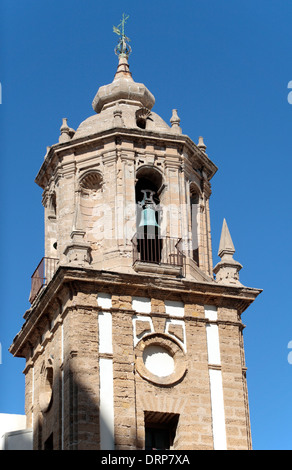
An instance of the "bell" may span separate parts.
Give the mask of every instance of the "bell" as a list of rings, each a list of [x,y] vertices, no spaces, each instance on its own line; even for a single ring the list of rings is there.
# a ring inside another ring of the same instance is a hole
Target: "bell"
[[[143,190],[141,191],[144,195],[143,199],[140,205],[143,209],[141,215],[140,224],[139,222],[139,227],[159,227],[158,223],[156,221],[156,217],[155,204],[153,200],[153,198],[154,192],[150,190]]]
[[[151,207],[146,207],[146,208],[142,210],[140,224],[139,222],[139,227],[152,226],[160,228],[156,220],[156,211]]]

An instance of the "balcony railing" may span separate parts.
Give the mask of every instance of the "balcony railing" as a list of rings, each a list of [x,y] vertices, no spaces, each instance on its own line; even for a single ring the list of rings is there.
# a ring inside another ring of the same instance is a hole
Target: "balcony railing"
[[[44,257],[42,259],[31,277],[31,290],[29,300],[30,303],[34,303],[33,302],[42,288],[47,285],[52,278],[57,268],[59,260],[55,258]]]
[[[185,257],[180,248],[181,238],[165,237],[141,238],[136,233],[132,239],[133,249],[133,263],[139,262],[146,263],[151,263],[159,265],[168,265],[172,266],[183,267]]]

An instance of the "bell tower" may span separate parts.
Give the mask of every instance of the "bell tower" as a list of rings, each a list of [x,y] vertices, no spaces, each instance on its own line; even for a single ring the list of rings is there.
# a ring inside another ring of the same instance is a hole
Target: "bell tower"
[[[45,246],[44,257],[33,275],[30,297],[31,307],[24,315],[24,324],[10,348],[12,355],[26,358],[25,377],[25,408],[28,426],[33,428],[34,449],[94,450],[173,449],[251,449],[251,440],[241,315],[261,291],[243,286],[239,281],[240,264],[233,259],[234,247],[225,219],[223,226],[219,252],[221,260],[213,270],[209,202],[211,194],[211,180],[218,169],[208,156],[202,137],[196,143],[182,132],[177,110],[172,111],[169,125],[153,110],[155,98],[145,85],[133,80],[128,61],[131,49],[124,30],[125,16],[114,32],[120,37],[116,50],[118,65],[112,83],[100,87],[92,103],[95,113],[73,130],[63,118],[58,142],[48,149],[35,181],[42,188],[45,217]]]

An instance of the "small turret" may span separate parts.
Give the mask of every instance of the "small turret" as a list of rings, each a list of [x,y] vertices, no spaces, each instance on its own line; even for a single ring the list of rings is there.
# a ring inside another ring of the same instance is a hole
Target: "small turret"
[[[182,132],[182,130],[180,126],[180,119],[178,116],[177,111],[178,110],[174,109],[172,111],[172,116],[170,120],[172,128],[172,131],[177,134],[181,134]]]
[[[67,123],[67,118],[63,118],[62,121],[62,125],[60,129],[60,132],[59,143],[67,142],[71,140],[75,133],[75,130],[69,127]]]
[[[206,146],[205,144],[202,136],[199,137],[199,143],[198,141],[197,147],[198,147],[204,152],[205,152],[207,147]]]
[[[235,250],[228,227],[224,217],[223,223],[220,241],[218,255],[222,260],[215,266],[213,271],[216,275],[216,281],[220,283],[231,285],[242,286],[242,285],[239,281],[239,272],[243,265],[233,259],[233,255],[235,252]]]

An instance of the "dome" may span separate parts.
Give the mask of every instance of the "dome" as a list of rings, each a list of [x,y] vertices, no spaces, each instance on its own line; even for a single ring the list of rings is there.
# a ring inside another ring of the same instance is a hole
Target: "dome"
[[[117,127],[123,127],[129,129],[145,129],[148,131],[165,132],[169,133],[172,129],[162,118],[151,110],[155,102],[155,98],[145,85],[134,81],[130,72],[128,62],[126,57],[120,57],[118,67],[113,81],[111,84],[100,87],[93,101],[92,106],[97,114],[91,116],[84,120],[79,126],[73,138],[76,139],[91,135]]]
[[[118,68],[113,81],[111,84],[100,87],[93,101],[92,106],[94,110],[98,113],[106,107],[111,106],[118,101],[122,100],[130,104],[134,104],[151,109],[155,103],[155,99],[154,97],[144,84],[138,83],[134,81],[130,72],[128,62],[126,57],[120,57]]]
[[[99,114],[96,114],[89,117],[82,122],[77,129],[73,138],[74,139],[80,138],[95,134],[107,130],[115,128],[113,127],[124,127],[130,129],[139,129],[136,118],[136,113],[140,108],[137,106],[130,106],[126,104],[120,104],[119,108],[121,112],[122,126],[117,126],[115,123],[114,112],[115,108],[108,108]],[[171,132],[171,128],[167,124],[160,116],[153,112],[152,111],[147,119],[146,131],[164,132],[168,133]]]

